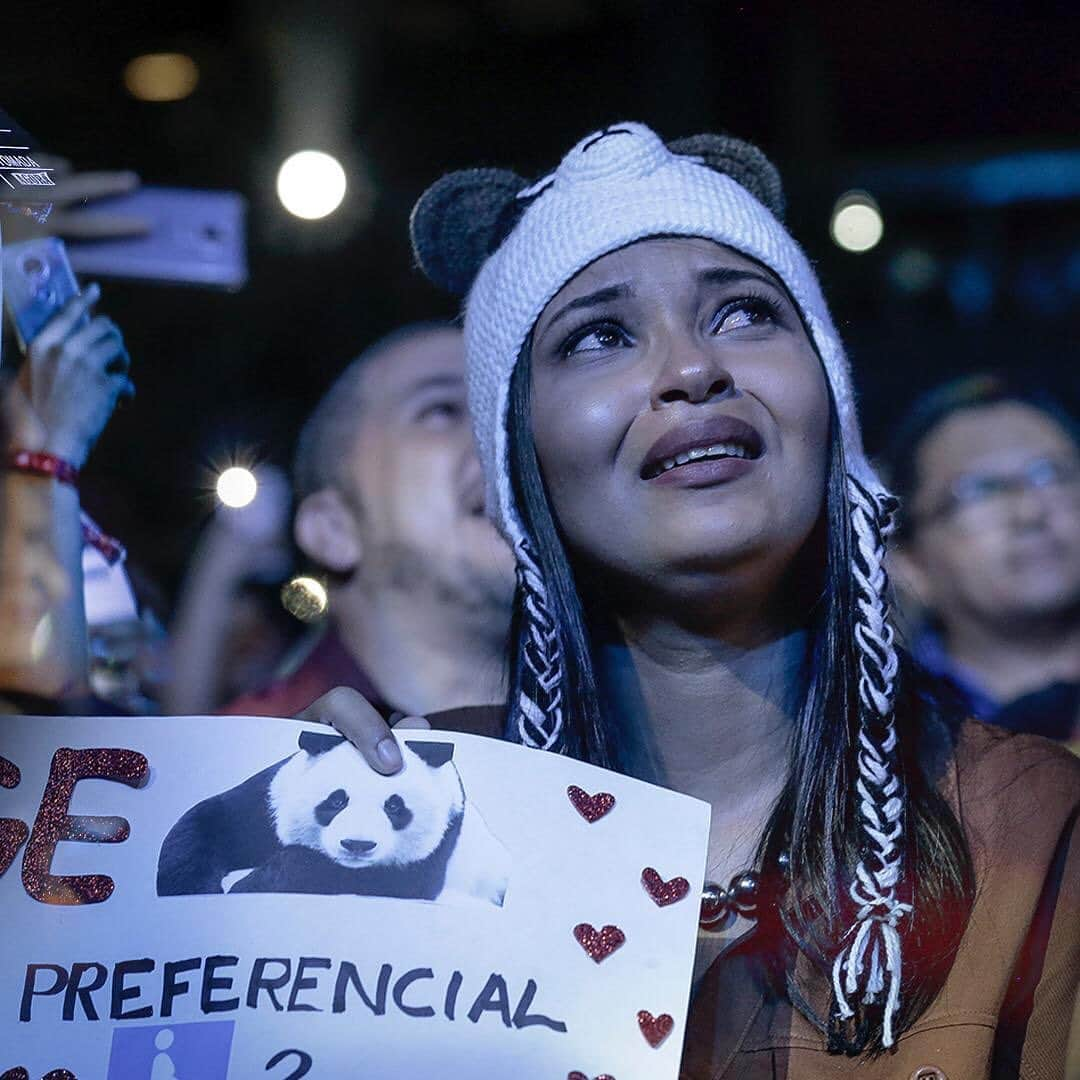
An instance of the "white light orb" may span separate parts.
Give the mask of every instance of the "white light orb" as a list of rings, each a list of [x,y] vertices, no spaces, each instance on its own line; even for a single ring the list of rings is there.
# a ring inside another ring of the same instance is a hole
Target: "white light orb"
[[[255,499],[258,488],[256,477],[249,469],[239,466],[234,466],[224,470],[217,479],[216,490],[218,498],[226,506],[237,510],[248,505]]]
[[[282,204],[289,213],[306,220],[315,220],[325,217],[337,209],[343,200],[347,189],[346,173],[339,161],[327,153],[313,150],[305,150],[293,154],[284,161],[277,174],[277,193]]]
[[[883,218],[875,200],[865,192],[852,191],[842,196],[835,205],[830,227],[831,236],[838,246],[850,252],[861,253],[871,250],[881,241],[884,230]]]

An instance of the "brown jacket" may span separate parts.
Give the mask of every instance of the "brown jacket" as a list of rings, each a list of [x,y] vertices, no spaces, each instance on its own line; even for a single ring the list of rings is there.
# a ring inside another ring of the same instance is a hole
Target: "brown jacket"
[[[978,896],[952,969],[940,994],[923,1016],[876,1060],[828,1055],[823,1035],[783,997],[770,990],[751,932],[710,967],[692,1001],[681,1076],[686,1080],[972,1080],[1064,1080],[1065,1052],[1080,974],[1080,761],[1060,746],[1038,737],[1010,734],[975,722],[964,724],[956,747],[941,745],[933,772],[964,828],[975,865]],[[500,734],[501,709],[469,709],[432,717],[434,726],[489,735]],[[793,974],[803,996],[818,1016],[827,1014],[829,982],[800,955]]]
[[[850,1077],[854,1080],[1064,1080],[1065,1050],[1080,974],[1080,833],[1077,828],[1077,808],[1080,803],[1080,761],[1060,746],[1034,736],[1008,734],[974,722],[964,725],[954,754],[943,763],[939,785],[962,823],[975,862],[977,893],[972,915],[945,985],[931,1007],[897,1041],[896,1048],[871,1061],[826,1054],[823,1035],[798,1011],[767,988],[751,935],[711,966],[692,1004],[682,1071],[683,1080],[794,1080]],[[829,981],[799,956],[794,977],[811,1008],[823,1017],[829,1005]]]

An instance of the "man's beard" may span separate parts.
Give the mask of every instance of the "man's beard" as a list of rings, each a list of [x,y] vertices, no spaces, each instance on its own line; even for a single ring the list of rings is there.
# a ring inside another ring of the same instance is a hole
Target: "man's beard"
[[[489,624],[501,634],[505,633],[509,623],[514,591],[514,578],[496,560],[475,556],[451,556],[444,552],[434,555],[411,545],[397,542],[381,544],[376,550],[366,552],[360,571],[372,590],[390,589],[436,606],[456,608],[482,628]]]

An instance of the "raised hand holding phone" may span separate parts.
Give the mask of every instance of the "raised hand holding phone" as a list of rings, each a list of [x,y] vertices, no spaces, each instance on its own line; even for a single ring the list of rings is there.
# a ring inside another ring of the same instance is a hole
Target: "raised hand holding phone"
[[[81,294],[70,299],[31,342],[17,382],[46,431],[43,450],[81,467],[111,416],[119,398],[134,395],[134,386],[129,377],[130,360],[120,330],[113,321],[104,315],[89,316],[101,293],[96,283]]]
[[[13,448],[48,452],[80,469],[121,397],[133,395],[134,388],[129,377],[130,360],[118,326],[105,316],[91,314],[101,292],[96,283],[80,294],[61,240],[45,238],[7,247],[3,254],[6,283],[5,306],[26,357],[10,390],[9,413],[16,421],[8,439]]]

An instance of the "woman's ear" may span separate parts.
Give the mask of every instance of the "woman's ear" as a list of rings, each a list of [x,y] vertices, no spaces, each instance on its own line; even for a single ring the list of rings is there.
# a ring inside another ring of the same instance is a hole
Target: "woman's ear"
[[[362,550],[355,519],[339,493],[334,488],[325,488],[304,498],[296,511],[293,529],[297,545],[313,562],[334,573],[347,574],[355,570],[361,560]]]

